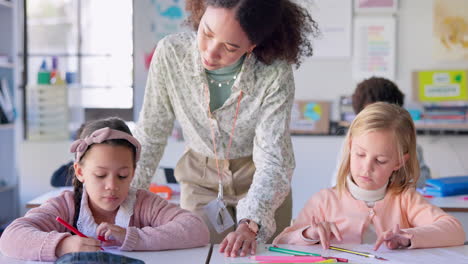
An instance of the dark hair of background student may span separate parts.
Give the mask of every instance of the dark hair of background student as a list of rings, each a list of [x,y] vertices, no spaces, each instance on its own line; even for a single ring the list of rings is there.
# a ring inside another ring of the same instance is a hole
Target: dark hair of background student
[[[372,77],[359,83],[356,88],[352,96],[352,103],[353,109],[356,114],[360,112],[366,105],[377,102],[384,102],[396,104],[403,107],[404,101],[404,95],[399,89],[396,84],[389,80],[385,78],[379,77]]]

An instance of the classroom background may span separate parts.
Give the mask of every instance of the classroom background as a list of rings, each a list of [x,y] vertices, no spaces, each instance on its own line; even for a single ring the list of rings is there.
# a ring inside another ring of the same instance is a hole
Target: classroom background
[[[137,120],[143,97],[148,64],[157,41],[168,34],[188,29],[180,25],[185,16],[183,0],[138,0],[100,1],[80,0],[62,1],[56,0],[38,1],[0,0],[0,75],[3,98],[10,97],[10,106],[2,100],[6,120],[0,127],[0,224],[8,223],[12,218],[25,214],[28,201],[55,188],[50,185],[51,174],[59,167],[72,159],[69,148],[74,132],[82,121],[106,115],[120,115],[130,122]],[[374,75],[386,77],[394,81],[405,94],[405,105],[417,118],[431,102],[421,102],[418,93],[417,72],[436,71],[447,74],[456,71],[467,77],[468,65],[467,31],[468,25],[468,6],[465,0],[399,0],[391,7],[375,9],[357,6],[358,0],[317,0],[305,2],[318,22],[323,36],[315,41],[315,56],[304,60],[299,69],[295,68],[296,98],[313,105],[318,118],[311,117],[312,122],[300,123],[292,137],[296,162],[292,183],[294,218],[313,193],[330,186],[331,177],[336,165],[346,125],[342,124],[346,97],[351,95],[357,83],[364,78]],[[443,120],[427,124],[419,121],[417,142],[423,147],[425,160],[434,178],[468,175],[468,119],[465,111],[464,120]],[[184,150],[183,136],[176,127],[161,161],[160,167],[173,168]],[[468,104],[466,79],[456,99],[442,100],[434,105],[452,105],[466,109]],[[468,212],[454,212],[468,231]]]

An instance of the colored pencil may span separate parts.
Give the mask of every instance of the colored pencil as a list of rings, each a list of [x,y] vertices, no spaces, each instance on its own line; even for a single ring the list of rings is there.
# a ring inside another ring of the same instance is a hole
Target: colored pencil
[[[293,250],[282,248],[280,248],[275,246],[271,246],[267,249],[270,251],[283,253],[298,256],[320,256],[322,255],[318,254],[307,252]]]
[[[387,259],[380,257],[377,256],[366,252],[362,252],[350,250],[342,248],[332,246],[328,247],[333,250],[349,253],[366,257],[371,258],[380,259],[378,260],[383,260],[387,261]]]
[[[65,227],[77,235],[81,237],[88,237],[82,233],[78,230],[69,224],[61,218],[57,216],[56,218],[56,222],[57,221]],[[105,250],[102,248],[101,246],[101,250]],[[101,241],[103,241],[102,239]]]
[[[316,262],[326,260],[325,258],[316,256],[254,256],[250,257],[250,259],[258,261],[268,261],[266,262],[274,261],[283,263],[286,262],[305,262],[303,263],[312,262]]]
[[[280,248],[276,246],[272,246],[267,249],[270,251],[272,251],[281,253],[288,254],[296,256],[320,256],[327,259],[332,259],[337,261],[338,262],[348,262],[348,259],[345,258],[331,257],[322,256],[319,254],[307,252],[292,250],[290,249]]]

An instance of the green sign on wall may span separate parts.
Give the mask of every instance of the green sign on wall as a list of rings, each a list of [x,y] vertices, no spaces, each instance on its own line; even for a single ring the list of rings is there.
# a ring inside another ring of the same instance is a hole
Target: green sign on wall
[[[416,73],[417,83],[417,88],[419,100],[425,102],[454,101],[468,100],[467,83],[467,70],[441,70],[439,71],[420,71]]]

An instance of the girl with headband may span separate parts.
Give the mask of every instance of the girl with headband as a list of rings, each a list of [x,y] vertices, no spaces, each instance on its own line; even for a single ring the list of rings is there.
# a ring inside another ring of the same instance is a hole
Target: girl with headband
[[[109,118],[88,123],[83,130],[81,138],[71,144],[71,152],[76,153],[74,166],[75,176],[73,180],[74,191],[64,191],[57,197],[52,198],[42,205],[27,212],[25,216],[17,219],[7,227],[0,239],[0,251],[7,256],[26,260],[53,261],[65,254],[72,252],[80,252],[99,251],[102,246],[117,246],[123,251],[146,250],[162,250],[203,246],[209,242],[209,232],[203,221],[194,214],[166,201],[157,195],[145,190],[130,188],[141,147],[137,139],[133,137],[129,129],[122,119]],[[87,237],[70,234],[66,228],[56,221],[56,217],[60,217],[72,225]]]

